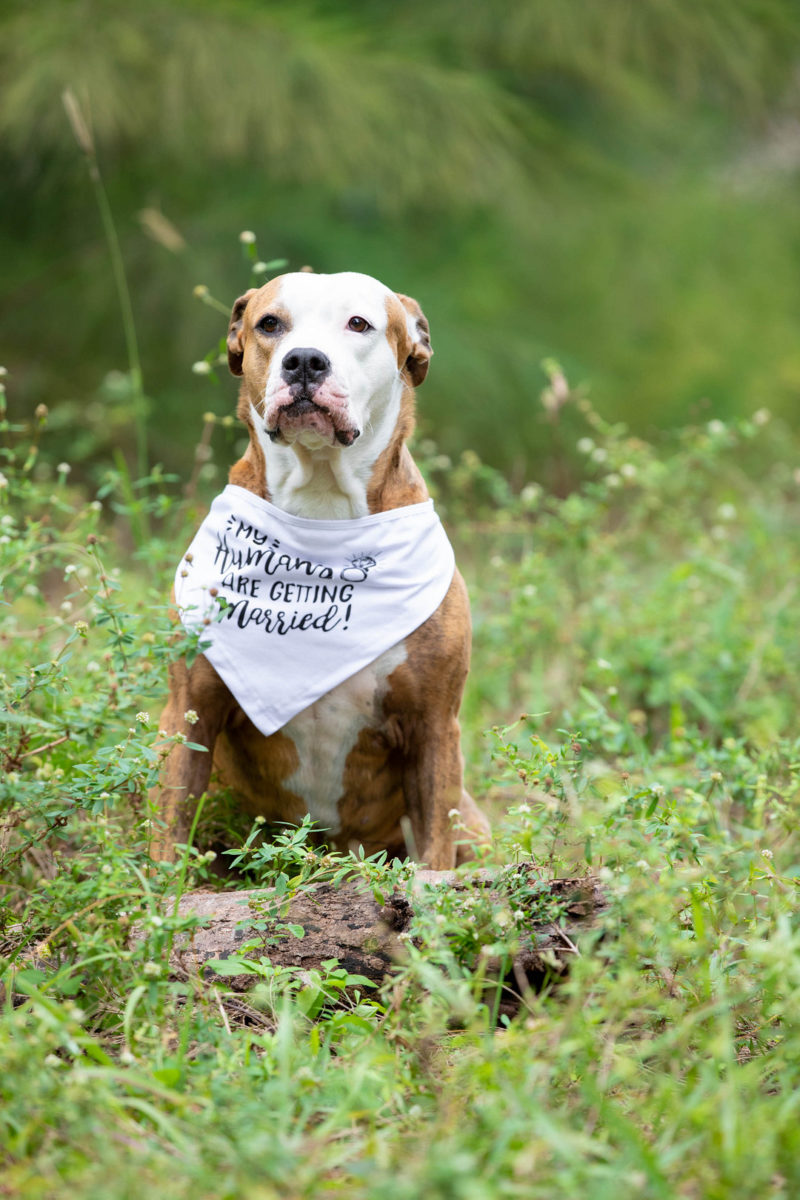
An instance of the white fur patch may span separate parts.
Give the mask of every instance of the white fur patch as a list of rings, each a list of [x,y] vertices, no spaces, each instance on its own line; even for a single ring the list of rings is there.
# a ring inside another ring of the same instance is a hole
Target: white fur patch
[[[346,680],[295,717],[284,727],[283,732],[294,742],[301,766],[283,783],[286,788],[302,798],[310,815],[320,827],[335,835],[340,829],[338,803],[343,793],[343,778],[346,761],[362,730],[382,721],[381,704],[388,688],[389,675],[408,657],[404,641],[386,651],[371,664]]]

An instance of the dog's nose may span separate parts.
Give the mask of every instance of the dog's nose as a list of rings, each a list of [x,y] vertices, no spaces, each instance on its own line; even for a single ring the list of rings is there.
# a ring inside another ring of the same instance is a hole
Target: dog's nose
[[[296,348],[287,353],[282,362],[282,376],[285,382],[290,385],[300,384],[304,389],[310,385],[319,384],[331,371],[331,364],[329,358],[321,351],[315,348]]]

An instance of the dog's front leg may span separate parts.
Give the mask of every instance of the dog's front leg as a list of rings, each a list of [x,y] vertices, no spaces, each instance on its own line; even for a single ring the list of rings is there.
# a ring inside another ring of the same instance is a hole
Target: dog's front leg
[[[201,656],[188,669],[183,659],[170,668],[170,695],[158,727],[169,735],[181,734],[186,741],[175,742],[165,760],[158,783],[151,793],[151,801],[156,813],[156,830],[151,846],[151,857],[157,861],[174,861],[176,843],[184,843],[188,839],[194,805],[207,789],[211,771],[214,745],[232,707],[232,697],[212,666]],[[185,742],[192,742],[206,747],[205,751],[191,749]]]
[[[404,771],[404,794],[417,856],[426,867],[435,870],[451,870],[456,864],[456,839],[451,812],[459,809],[463,792],[463,764],[460,747],[460,732],[457,719],[453,716],[436,721],[420,716],[420,727],[415,730],[411,749],[407,756]]]

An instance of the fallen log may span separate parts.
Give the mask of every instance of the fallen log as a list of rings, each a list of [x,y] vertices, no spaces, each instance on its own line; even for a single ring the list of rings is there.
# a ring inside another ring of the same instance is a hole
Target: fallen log
[[[405,957],[415,911],[432,902],[438,887],[455,892],[466,916],[475,897],[488,898],[502,907],[511,877],[515,907],[531,916],[513,963],[489,956],[484,977],[496,992],[499,978],[504,977],[502,1011],[513,1012],[522,996],[565,974],[589,931],[595,928],[606,901],[596,878],[541,880],[527,864],[510,871],[495,873],[484,871],[468,874],[419,870],[405,889],[399,888],[381,905],[361,880],[348,880],[336,887],[323,883],[288,900],[273,891],[262,889],[221,892],[197,891],[185,894],[180,901],[179,916],[196,915],[202,922],[187,934],[176,938],[170,965],[173,973],[214,977],[211,960],[267,957],[272,965],[291,968],[301,973],[324,968],[333,958],[351,974],[360,975],[377,985],[385,981]],[[225,983],[237,991],[247,991],[259,978],[255,973],[229,974]],[[289,927],[303,927],[299,937]],[[413,944],[425,945],[416,937]]]

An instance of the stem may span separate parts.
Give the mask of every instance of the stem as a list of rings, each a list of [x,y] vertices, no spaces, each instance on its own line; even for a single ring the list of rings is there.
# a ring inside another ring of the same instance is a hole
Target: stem
[[[94,191],[108,248],[121,314],[127,354],[129,374],[132,383],[134,404],[134,424],[137,452],[137,467],[139,478],[148,476],[148,458],[143,381],[133,309],[121,250],[112,212],[102,178],[93,137],[73,93],[68,89],[63,96],[64,106],[77,141],[86,158],[90,180]]]

